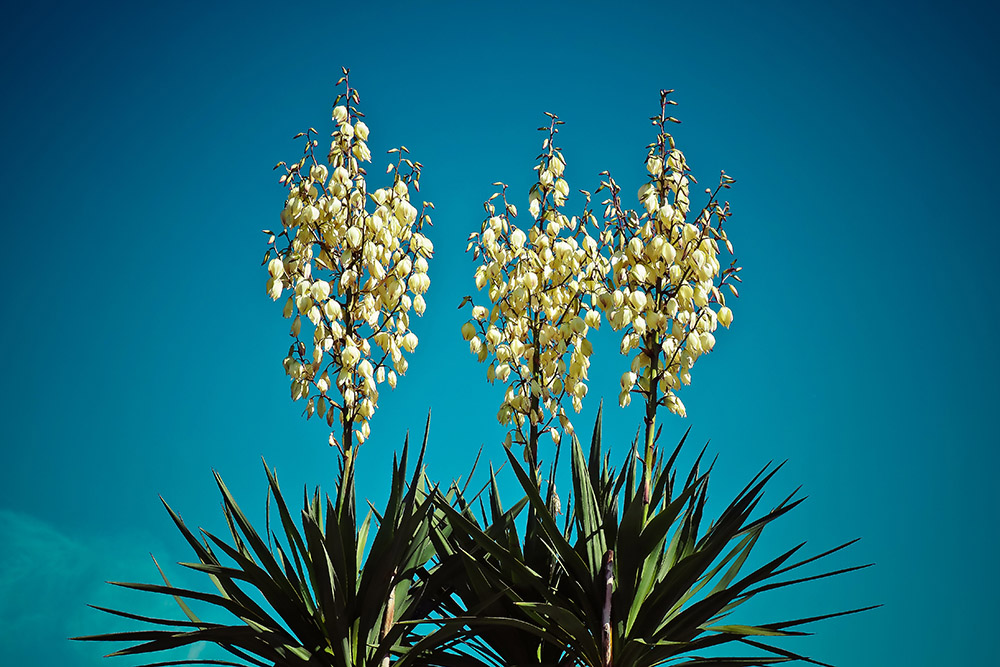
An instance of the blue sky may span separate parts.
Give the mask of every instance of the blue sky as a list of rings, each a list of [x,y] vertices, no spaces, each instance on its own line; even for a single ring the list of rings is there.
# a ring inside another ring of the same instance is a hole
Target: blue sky
[[[113,627],[86,602],[150,609],[160,603],[114,592],[104,579],[155,580],[150,551],[165,565],[190,558],[156,497],[161,494],[191,523],[217,529],[222,524],[211,469],[218,469],[242,503],[263,508],[265,484],[260,457],[277,468],[284,488],[331,484],[336,464],[323,428],[300,418],[281,369],[288,324],[264,293],[263,228],[276,226],[284,194],[270,168],[301,150],[290,137],[312,125],[326,134],[340,65],[350,66],[370,128],[376,168],[387,149],[403,143],[425,167],[421,194],[436,203],[427,315],[413,325],[422,342],[396,392],[383,394],[361,461],[360,495],[382,501],[391,452],[433,412],[428,472],[443,481],[465,473],[480,445],[498,462],[503,431],[493,419],[501,396],[461,341],[459,299],[474,290],[464,239],[479,226],[492,181],[504,180],[524,205],[546,110],[567,121],[560,136],[571,188],[595,189],[600,171],[609,168],[630,196],[638,186],[659,88],[676,88],[679,145],[705,184],[722,169],[736,177],[730,233],[745,272],[734,323],[682,392],[689,418],[666,420],[668,442],[692,426],[692,437],[720,455],[712,498],[721,503],[768,461],[789,461],[774,481],[773,502],[800,484],[809,498],[761,541],[773,553],[805,539],[816,552],[861,536],[840,563],[876,562],[878,566],[762,605],[780,616],[883,603],[880,610],[819,625],[793,648],[843,666],[987,664],[994,653],[987,639],[997,620],[996,509],[997,298],[992,163],[998,150],[995,15],[986,3],[891,3],[878,1],[813,7],[792,3],[559,3],[307,4],[282,9],[275,3],[26,3],[8,9],[2,28],[2,210],[5,241],[0,401],[6,426],[0,511],[0,641],[13,665],[97,666],[102,647],[70,644],[64,637]],[[611,349],[594,361],[590,394],[578,423],[588,430],[602,395],[613,407],[623,360]],[[604,435],[620,458],[639,423],[639,412],[608,409]]]

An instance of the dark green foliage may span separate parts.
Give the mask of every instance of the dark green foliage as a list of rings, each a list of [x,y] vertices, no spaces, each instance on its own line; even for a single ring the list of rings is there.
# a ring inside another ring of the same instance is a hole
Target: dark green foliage
[[[126,642],[131,645],[111,655],[125,655],[163,651],[202,641],[217,644],[245,662],[213,661],[213,664],[294,665],[299,664],[359,667],[377,665],[415,641],[414,625],[396,622],[412,619],[419,602],[419,591],[410,589],[415,578],[423,575],[434,550],[428,534],[433,507],[421,468],[423,448],[409,484],[406,479],[408,442],[398,463],[394,459],[390,497],[380,517],[368,554],[364,554],[372,517],[370,512],[359,528],[355,511],[353,461],[348,457],[341,468],[335,502],[316,493],[305,501],[298,526],[288,509],[274,473],[267,469],[270,490],[278,510],[281,531],[260,537],[216,473],[230,535],[228,541],[204,531],[202,542],[167,505],[168,512],[198,557],[198,562],[181,565],[208,574],[219,593],[205,593],[173,587],[161,571],[165,585],[119,583],[115,585],[174,597],[187,619],[160,619],[100,608],[109,613],[148,623],[161,628],[76,638],[80,640]],[[204,602],[237,618],[231,625],[201,621],[185,601]],[[271,608],[264,609],[245,590],[256,590]],[[147,663],[157,665],[207,662],[197,660]],[[215,548],[232,563],[225,564]]]
[[[846,547],[850,542],[815,557],[791,561],[801,545],[746,573],[744,566],[765,527],[801,502],[791,497],[754,519],[764,488],[778,468],[761,470],[711,525],[703,526],[709,471],[702,472],[700,455],[680,485],[674,466],[683,438],[665,464],[660,457],[652,474],[651,505],[643,506],[635,448],[617,475],[601,449],[600,412],[587,458],[575,437],[572,446],[573,506],[563,529],[555,523],[552,485],[544,498],[536,481],[508,450],[508,459],[526,495],[527,515],[523,541],[514,523],[524,501],[503,513],[495,483],[490,488],[490,510],[478,521],[468,502],[453,488],[451,503],[441,503],[451,535],[434,534],[442,565],[458,581],[451,619],[441,619],[441,631],[474,639],[475,655],[465,657],[464,664],[533,665],[583,664],[589,667],[646,667],[666,663],[690,665],[761,665],[807,658],[766,643],[767,638],[807,634],[792,628],[839,614],[753,625],[726,624],[724,619],[737,607],[760,592],[858,569],[863,565],[789,581],[783,575]],[[757,655],[721,658],[697,657],[697,651],[729,643]],[[607,611],[608,581],[606,563],[612,563],[613,591]],[[609,612],[611,626],[605,629],[602,614]],[[439,664],[453,664],[450,655]]]
[[[164,585],[115,584],[174,597],[187,619],[152,618],[109,609],[103,611],[159,626],[155,629],[78,638],[131,644],[112,656],[169,650],[204,640],[219,645],[244,662],[170,661],[148,664],[321,665],[356,667],[431,665],[442,667],[570,667],[653,667],[660,664],[725,667],[763,665],[796,660],[824,664],[770,643],[783,637],[807,634],[795,628],[819,620],[860,610],[748,625],[728,621],[729,614],[759,593],[855,570],[860,566],[790,579],[788,573],[842,549],[852,542],[808,558],[793,560],[802,544],[752,569],[746,564],[765,527],[802,502],[793,494],[768,511],[758,511],[764,489],[778,468],[764,467],[708,526],[704,517],[710,468],[702,472],[702,453],[681,478],[675,466],[685,435],[666,461],[659,457],[651,474],[651,503],[643,504],[638,457],[634,445],[621,471],[615,471],[602,447],[599,411],[588,455],[574,437],[571,447],[572,495],[559,526],[559,499],[552,483],[543,492],[538,478],[524,469],[510,450],[506,454],[525,496],[505,510],[492,467],[488,486],[473,497],[454,484],[446,495],[428,487],[421,468],[423,449],[409,484],[406,479],[408,445],[393,466],[390,497],[365,556],[372,513],[358,526],[355,510],[353,458],[345,457],[334,499],[306,498],[299,525],[294,522],[272,471],[267,473],[282,529],[260,538],[217,475],[230,534],[228,542],[205,531],[201,542],[168,506],[167,510],[199,559],[184,566],[208,574],[219,592],[211,594]],[[186,603],[194,599],[237,617],[232,625],[200,620]],[[735,648],[730,657],[698,656],[701,651],[724,645]],[[246,591],[257,591],[270,608],[260,607]],[[549,479],[555,479],[558,451]]]

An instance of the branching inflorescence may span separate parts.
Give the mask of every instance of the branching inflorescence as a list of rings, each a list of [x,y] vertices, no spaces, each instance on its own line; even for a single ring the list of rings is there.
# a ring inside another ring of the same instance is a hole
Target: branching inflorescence
[[[650,118],[659,131],[655,141],[649,145],[645,166],[650,178],[637,191],[643,213],[622,210],[617,183],[606,171],[600,189],[611,193],[604,201],[604,240],[612,250],[610,279],[598,302],[614,329],[622,332],[620,350],[623,355],[632,353],[630,368],[621,377],[620,405],[628,405],[634,392],[645,402],[644,499],[649,500],[649,472],[653,464],[656,408],[662,406],[683,417],[687,411],[675,392],[690,382],[694,361],[714,348],[716,325],[730,326],[733,313],[725,304],[724,286],[739,295],[732,281],[740,281],[735,260],[724,271],[719,261],[720,242],[732,256],[733,249],[723,226],[730,214],[729,202],[719,203],[717,195],[735,181],[723,171],[716,189],[706,189],[709,200],[697,215],[691,215],[690,184],[696,182],[666,125],[677,120],[667,114],[667,107],[674,104],[666,90],[660,92],[660,115]]]
[[[475,273],[476,288],[487,289],[487,305],[473,304],[472,317],[461,330],[480,362],[490,361],[486,377],[507,384],[497,417],[501,424],[512,424],[511,439],[525,447],[524,459],[537,469],[537,437],[548,431],[557,443],[562,432],[573,433],[562,402],[567,396],[577,413],[581,408],[593,346],[587,334],[605,318],[614,330],[622,332],[620,352],[631,357],[630,368],[621,377],[620,405],[629,405],[633,393],[643,398],[646,408],[645,470],[652,469],[656,408],[662,406],[683,417],[687,411],[675,392],[690,381],[694,361],[714,348],[717,325],[729,326],[733,312],[725,305],[724,286],[736,294],[739,266],[720,267],[720,246],[733,253],[723,225],[731,213],[728,202],[720,203],[717,195],[735,181],[724,173],[701,212],[692,215],[689,188],[695,181],[666,124],[677,120],[667,115],[669,91],[661,91],[661,113],[651,119],[659,131],[644,161],[649,178],[638,191],[642,212],[623,209],[618,184],[607,171],[596,193],[608,191],[601,221],[591,212],[591,193],[581,190],[586,199],[582,215],[569,217],[563,211],[570,189],[563,177],[566,162],[553,141],[562,121],[547,113],[551,121],[537,168],[538,178],[529,193],[530,229],[521,230],[512,222],[517,208],[508,202],[506,185],[485,203],[487,215],[479,233],[471,234],[468,247],[481,262]]]
[[[566,163],[554,140],[562,121],[551,114],[542,154],[538,156],[537,179],[529,193],[530,226],[525,230],[515,225],[516,207],[507,201],[507,185],[496,183],[502,189],[484,203],[487,215],[479,233],[470,234],[468,247],[481,262],[475,273],[476,288],[486,288],[491,307],[473,304],[472,318],[461,331],[481,363],[493,356],[486,374],[490,382],[498,380],[507,386],[497,417],[501,424],[513,424],[507,442],[515,441],[525,447],[524,457],[533,470],[537,468],[537,438],[547,431],[557,443],[563,431],[572,433],[572,425],[561,402],[567,398],[578,413],[588,389],[586,383],[593,347],[587,333],[600,325],[601,317],[591,297],[602,289],[609,265],[597,239],[587,232],[587,220],[594,218],[588,207],[580,217],[567,215],[563,210],[570,192],[564,173]],[[496,198],[503,202],[498,212]]]
[[[369,130],[358,108],[359,94],[350,86],[348,69],[338,83],[347,89],[335,99],[332,116],[336,127],[327,160],[317,159],[314,151],[319,145],[314,128],[296,136],[307,138],[302,158],[294,164],[278,163],[286,171],[279,180],[289,191],[281,214],[282,230],[276,234],[267,230],[270,246],[264,260],[268,268],[267,293],[276,301],[289,289],[283,316],[292,318],[291,335],[294,340],[284,361],[293,400],[306,399],[305,416],[318,416],[343,427],[341,441],[332,433],[329,441],[350,456],[355,440],[361,444],[370,434],[369,422],[379,401],[378,385],[386,381],[392,388],[407,369],[406,353],[413,353],[419,341],[410,328],[410,313],[424,314],[424,295],[430,283],[427,273],[434,246],[422,232],[423,224],[431,224],[427,201],[419,211],[410,201],[411,190],[419,192],[421,164],[407,158],[405,146],[388,152],[396,157],[386,171],[394,174],[392,185],[369,192],[363,163],[372,161],[368,145]]]

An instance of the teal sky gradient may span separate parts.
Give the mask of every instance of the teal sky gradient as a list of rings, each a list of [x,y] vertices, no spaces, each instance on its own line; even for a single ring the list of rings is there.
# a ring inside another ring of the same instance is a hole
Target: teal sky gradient
[[[224,528],[211,470],[219,470],[239,500],[262,517],[265,487],[261,457],[278,470],[284,489],[332,485],[336,462],[321,425],[301,419],[282,370],[288,323],[264,293],[264,228],[277,226],[284,193],[270,167],[300,154],[292,135],[313,125],[326,136],[340,65],[350,66],[371,131],[372,183],[384,183],[385,150],[404,143],[425,168],[420,194],[436,204],[427,314],[412,325],[421,342],[395,392],[384,391],[360,460],[359,495],[382,503],[391,454],[432,415],[428,471],[442,482],[466,474],[480,445],[494,463],[504,459],[495,414],[502,394],[461,341],[459,299],[475,290],[464,240],[479,227],[492,181],[505,180],[524,209],[545,110],[567,121],[560,134],[570,187],[594,190],[608,168],[633,206],[660,88],[676,88],[677,141],[702,184],[711,185],[722,168],[735,177],[729,232],[745,270],[733,326],[693,371],[693,384],[681,392],[689,418],[664,418],[668,444],[691,426],[693,442],[719,454],[711,498],[722,504],[767,462],[788,460],[768,496],[775,504],[800,484],[809,500],[775,525],[758,546],[768,556],[806,539],[814,553],[862,537],[836,564],[878,563],[836,582],[778,594],[755,607],[769,619],[883,603],[877,611],[820,624],[791,648],[842,667],[984,665],[995,661],[997,517],[997,233],[993,168],[999,150],[996,15],[988,3],[738,3],[307,3],[112,3],[26,2],[8,9],[0,30],[3,159],[0,170],[5,245],[0,368],[4,469],[0,495],[0,641],[11,664],[92,667],[105,647],[66,643],[64,637],[118,627],[84,604],[159,604],[107,588],[104,579],[155,581],[150,550],[164,566],[192,558],[158,502],[161,494],[193,525]],[[589,433],[600,398],[606,399],[605,438],[621,461],[640,421],[638,410],[617,408],[618,377],[626,365],[604,328],[578,430]]]

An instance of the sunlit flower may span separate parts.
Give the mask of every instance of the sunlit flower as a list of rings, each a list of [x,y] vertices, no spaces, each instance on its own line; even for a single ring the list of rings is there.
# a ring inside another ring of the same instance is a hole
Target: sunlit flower
[[[335,126],[326,160],[317,157],[314,150],[319,144],[313,129],[301,134],[307,141],[303,159],[286,167],[280,180],[288,192],[281,215],[282,232],[270,235],[267,263],[269,296],[277,300],[286,289],[291,291],[282,314],[293,319],[291,333],[294,340],[283,365],[292,382],[292,398],[307,400],[305,415],[319,414],[331,427],[338,416],[346,449],[370,435],[369,421],[378,403],[377,385],[386,381],[392,388],[408,366],[405,355],[415,351],[419,339],[410,329],[410,310],[421,316],[427,307],[423,296],[430,285],[427,259],[433,255],[433,243],[422,233],[429,202],[419,210],[410,202],[410,192],[419,190],[420,164],[405,157],[406,149],[394,149],[393,183],[371,191],[362,165],[372,159],[366,143],[370,132],[355,108],[358,99],[344,70],[345,93],[339,96],[331,113]]]
[[[482,362],[489,361],[486,379],[507,385],[496,417],[503,424],[512,425],[514,440],[525,446],[525,458],[533,468],[537,466],[537,438],[547,431],[558,441],[561,433],[572,433],[572,425],[563,406],[564,399],[578,412],[587,393],[588,372],[593,348],[586,335],[600,324],[600,315],[585,304],[592,299],[594,286],[602,286],[610,264],[598,250],[602,242],[591,237],[584,225],[561,210],[571,190],[563,176],[566,163],[552,141],[556,133],[556,120],[553,116],[545,151],[537,168],[538,176],[529,193],[530,226],[522,230],[515,225],[516,208],[507,202],[507,185],[485,203],[488,214],[478,234],[471,235],[469,248],[481,262],[475,273],[475,285],[490,306],[473,305],[471,319],[462,326],[462,337],[470,342],[470,351]]]
[[[645,211],[642,215],[621,209],[618,186],[609,175],[602,185],[612,195],[601,203],[605,206],[605,227],[612,242],[611,270],[606,286],[609,296],[597,302],[614,329],[622,331],[621,353],[633,355],[633,367],[637,364],[643,380],[632,390],[648,400],[681,414],[684,405],[672,397],[678,385],[690,383],[689,366],[682,370],[682,358],[691,362],[713,349],[715,323],[725,326],[733,319],[720,288],[736,277],[737,267],[722,270],[718,257],[720,244],[731,250],[723,225],[729,215],[729,205],[717,202],[716,195],[733,181],[724,174],[705,208],[698,215],[691,215],[687,161],[665,129],[666,116],[659,122],[660,132],[645,161],[650,179],[639,188],[638,199]],[[720,307],[717,313],[709,307],[715,303]]]
[[[652,467],[655,409],[662,406],[683,417],[687,412],[675,391],[691,382],[691,369],[698,358],[714,349],[716,324],[728,325],[733,317],[721,288],[727,287],[736,295],[732,281],[739,281],[735,264],[724,270],[719,260],[720,248],[733,252],[723,226],[730,215],[729,202],[720,203],[716,196],[734,181],[724,173],[705,207],[698,214],[691,211],[690,185],[692,181],[683,153],[676,148],[673,137],[666,131],[666,124],[674,119],[666,115],[667,90],[661,96],[661,115],[653,120],[660,130],[655,142],[650,144],[645,163],[649,178],[638,190],[637,196],[642,212],[622,209],[619,186],[609,174],[599,189],[611,193],[602,203],[605,213],[603,237],[610,243],[610,270],[604,290],[597,303],[614,330],[621,331],[620,353],[631,356],[630,372],[623,375],[619,403],[628,406],[631,393],[641,396],[646,406],[646,444],[644,452],[644,476]],[[649,485],[644,488],[644,499],[649,500]]]

